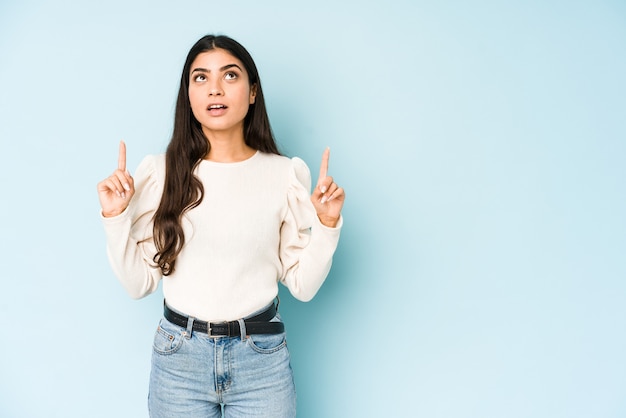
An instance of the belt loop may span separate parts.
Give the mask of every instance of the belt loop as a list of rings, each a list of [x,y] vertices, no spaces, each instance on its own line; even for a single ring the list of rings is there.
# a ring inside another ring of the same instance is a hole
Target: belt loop
[[[247,337],[247,333],[246,329],[245,320],[243,319],[238,319],[240,330],[241,341],[244,342]]]
[[[280,299],[278,295],[276,297],[276,311],[278,314],[278,310],[280,303]]]
[[[195,319],[196,318],[189,316],[191,317],[188,317],[187,325],[187,329],[186,333],[188,337],[187,338],[187,339],[191,339],[193,331],[193,327]]]

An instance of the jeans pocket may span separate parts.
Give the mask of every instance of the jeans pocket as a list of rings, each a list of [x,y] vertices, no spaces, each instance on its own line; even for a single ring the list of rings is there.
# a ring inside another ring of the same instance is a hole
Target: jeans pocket
[[[270,354],[278,351],[286,347],[287,344],[285,332],[278,334],[260,334],[250,335],[247,340],[248,344],[252,349],[258,353],[263,354]]]
[[[165,319],[161,319],[154,336],[153,345],[153,349],[157,354],[167,355],[175,353],[182,345],[185,339],[186,331],[172,324]]]

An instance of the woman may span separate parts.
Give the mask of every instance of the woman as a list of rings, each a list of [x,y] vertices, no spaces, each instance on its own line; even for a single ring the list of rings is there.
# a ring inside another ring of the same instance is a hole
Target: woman
[[[272,134],[256,65],[244,47],[230,37],[213,35],[201,38],[189,51],[182,73],[172,138],[164,155],[145,157],[133,178],[126,169],[126,144],[120,143],[118,167],[111,176],[97,184],[110,263],[117,277],[132,297],[141,298],[155,291],[162,278],[165,299],[164,314],[155,333],[149,393],[150,417],[270,417],[295,417],[295,391],[283,326],[275,304],[280,280],[298,300],[308,301],[315,295],[329,272],[342,222],[341,214],[345,193],[327,174],[329,150],[324,151],[318,182],[310,197],[311,175],[304,161],[280,155]]]

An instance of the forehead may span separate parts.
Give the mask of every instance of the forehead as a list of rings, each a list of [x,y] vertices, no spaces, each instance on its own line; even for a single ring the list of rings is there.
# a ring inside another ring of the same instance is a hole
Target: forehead
[[[202,68],[209,71],[218,71],[223,67],[228,65],[235,64],[241,68],[245,73],[245,68],[242,62],[228,51],[218,48],[217,48],[200,53],[194,60],[191,66],[191,71],[197,68]]]

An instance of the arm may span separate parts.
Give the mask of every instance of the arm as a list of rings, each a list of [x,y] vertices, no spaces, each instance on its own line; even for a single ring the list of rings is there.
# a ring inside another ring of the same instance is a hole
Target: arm
[[[108,257],[113,271],[131,297],[140,298],[155,291],[161,276],[160,269],[156,268],[152,260],[156,251],[152,239],[152,217],[159,203],[161,193],[158,173],[154,157],[146,157],[137,170],[135,181],[125,169],[125,146],[121,142],[118,169],[108,178],[97,184],[102,210],[101,216],[106,236]]]
[[[288,195],[289,210],[281,228],[281,238],[280,255],[283,266],[283,273],[280,279],[289,289],[293,296],[302,301],[308,301],[313,298],[325,280],[331,268],[333,255],[337,246],[343,221],[340,212],[343,201],[343,190],[336,192],[340,189],[325,174],[323,169],[318,184],[312,196],[308,194],[311,183],[311,177],[307,165],[301,160],[293,158],[295,179]],[[341,205],[329,207],[329,197],[338,192],[332,200]],[[321,218],[325,216],[326,220],[330,219],[332,227],[325,225]],[[319,184],[326,185],[326,192],[322,193]],[[322,206],[322,217],[318,211],[318,206]],[[326,200],[322,203],[325,195]]]

